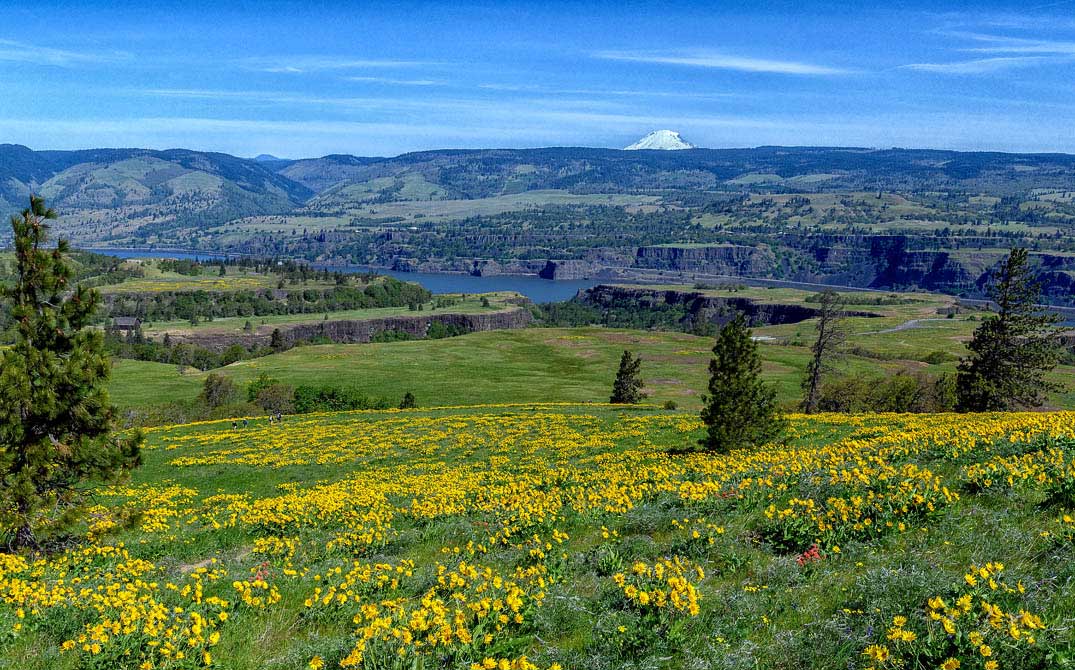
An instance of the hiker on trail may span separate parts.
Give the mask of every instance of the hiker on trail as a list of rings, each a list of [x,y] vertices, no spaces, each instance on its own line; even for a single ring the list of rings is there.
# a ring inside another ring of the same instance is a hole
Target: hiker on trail
[[[274,423],[274,416],[275,415],[271,414],[269,416],[269,421],[270,425]]]
[[[247,428],[249,424],[248,419],[244,418],[242,422],[243,426],[243,428]]]
[[[237,429],[237,422],[233,420],[232,423],[232,428],[233,430]]]

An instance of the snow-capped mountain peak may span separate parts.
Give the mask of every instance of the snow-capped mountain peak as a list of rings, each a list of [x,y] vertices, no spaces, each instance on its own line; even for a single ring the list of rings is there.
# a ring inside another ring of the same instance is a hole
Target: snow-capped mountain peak
[[[669,130],[657,130],[649,134],[633,144],[625,148],[625,150],[679,150],[696,148],[693,145],[685,141],[677,131]]]

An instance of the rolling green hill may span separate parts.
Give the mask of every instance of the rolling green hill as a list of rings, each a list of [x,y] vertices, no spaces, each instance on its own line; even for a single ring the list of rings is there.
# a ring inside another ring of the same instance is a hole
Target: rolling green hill
[[[0,145],[0,197],[11,207],[19,205],[31,192],[45,196],[51,206],[64,214],[58,227],[61,233],[87,243],[125,238],[136,232],[142,240],[154,239],[159,232],[194,228],[247,215],[289,211],[310,196],[310,190],[256,163],[224,154],[178,150],[160,151],[138,150],[97,150],[62,152],[34,152],[18,145]]]
[[[697,409],[705,389],[712,339],[680,333],[594,328],[530,328],[476,333],[446,339],[348,345],[337,344],[298,347],[282,353],[236,363],[212,372],[229,376],[242,388],[262,372],[290,384],[356,389],[369,396],[396,402],[408,391],[415,393],[421,407],[509,402],[606,402],[620,355],[625,348],[642,355],[642,374],[652,403],[675,402],[684,408]],[[974,326],[967,322],[938,321],[905,331],[869,333],[871,327],[883,330],[898,325],[895,319],[881,324],[854,323],[852,327],[861,332],[850,339],[865,355],[849,355],[840,370],[854,374],[923,370],[936,374],[955,371],[951,360],[931,366],[917,359],[932,351],[963,352],[962,340]],[[116,361],[110,393],[122,409],[141,409],[169,402],[192,402],[208,373],[156,363]],[[757,335],[800,340],[798,345],[763,341],[760,351],[764,363],[763,376],[776,385],[781,403],[792,408],[801,398],[800,383],[810,352],[803,343],[812,330],[807,325],[758,328]],[[1053,407],[1075,407],[1075,388],[1052,399]],[[1058,381],[1071,380],[1075,369],[1061,366],[1054,375]],[[888,361],[871,356],[870,352],[895,351]]]

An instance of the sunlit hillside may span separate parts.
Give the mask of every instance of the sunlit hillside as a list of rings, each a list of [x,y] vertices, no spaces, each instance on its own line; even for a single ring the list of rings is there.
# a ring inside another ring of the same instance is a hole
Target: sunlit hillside
[[[150,429],[144,464],[127,483],[101,491],[70,548],[44,560],[3,554],[0,564],[0,656],[7,667],[31,668],[603,668],[1061,668],[1075,651],[1070,630],[1075,623],[1075,414],[794,416],[785,443],[723,456],[682,454],[702,433],[696,415],[640,406],[527,404],[296,416],[274,425],[262,418]]]

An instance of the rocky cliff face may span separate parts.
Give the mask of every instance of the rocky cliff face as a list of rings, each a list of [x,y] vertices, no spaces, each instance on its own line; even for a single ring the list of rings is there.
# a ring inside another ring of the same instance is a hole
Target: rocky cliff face
[[[542,261],[524,260],[512,260],[503,262],[487,259],[458,259],[451,261],[436,259],[421,261],[413,258],[400,256],[393,259],[389,266],[392,270],[400,272],[455,273],[476,276],[513,275],[535,275],[540,273],[546,264]]]
[[[639,268],[724,275],[753,276],[765,276],[776,267],[776,258],[771,250],[764,246],[754,247],[738,245],[703,245],[699,246],[647,246],[638,249],[634,265]]]
[[[432,323],[438,323],[468,332],[474,332],[527,327],[532,321],[532,314],[527,306],[494,312],[473,314],[441,314],[425,316],[405,316],[358,320],[334,320],[278,326],[284,343],[289,346],[323,338],[336,343],[368,343],[379,333],[394,331],[406,333],[416,339],[425,337]],[[238,344],[248,347],[256,345],[269,347],[273,327],[261,327],[254,334],[238,334],[186,332],[171,335],[172,342],[194,344],[216,351],[222,351],[231,345]]]
[[[730,296],[709,296],[700,291],[673,290],[609,285],[599,285],[581,292],[578,299],[587,304],[605,308],[629,306],[645,309],[666,305],[681,306],[693,317],[721,324],[733,319],[737,313],[744,313],[751,326],[796,323],[818,316],[816,308],[797,304],[760,303],[749,298]],[[871,312],[847,311],[848,316],[879,316]]]
[[[585,279],[593,276],[598,269],[594,264],[586,261],[576,260],[565,260],[559,261],[549,260],[538,274],[541,278],[553,280],[574,280]]]
[[[779,261],[769,248],[737,245],[661,246],[642,247],[637,250],[634,268],[640,270],[659,270],[664,272],[769,278],[883,289],[922,289],[959,295],[980,297],[990,272],[1006,255],[1005,251],[996,249],[979,251],[966,246],[952,250],[925,249],[923,240],[901,235],[817,235],[805,239],[790,233],[783,241],[790,247]],[[1070,292],[1071,280],[1070,273],[1075,272],[1075,256],[1047,253],[1031,253],[1032,262],[1037,266],[1044,293],[1055,302],[1075,304],[1075,296]]]

